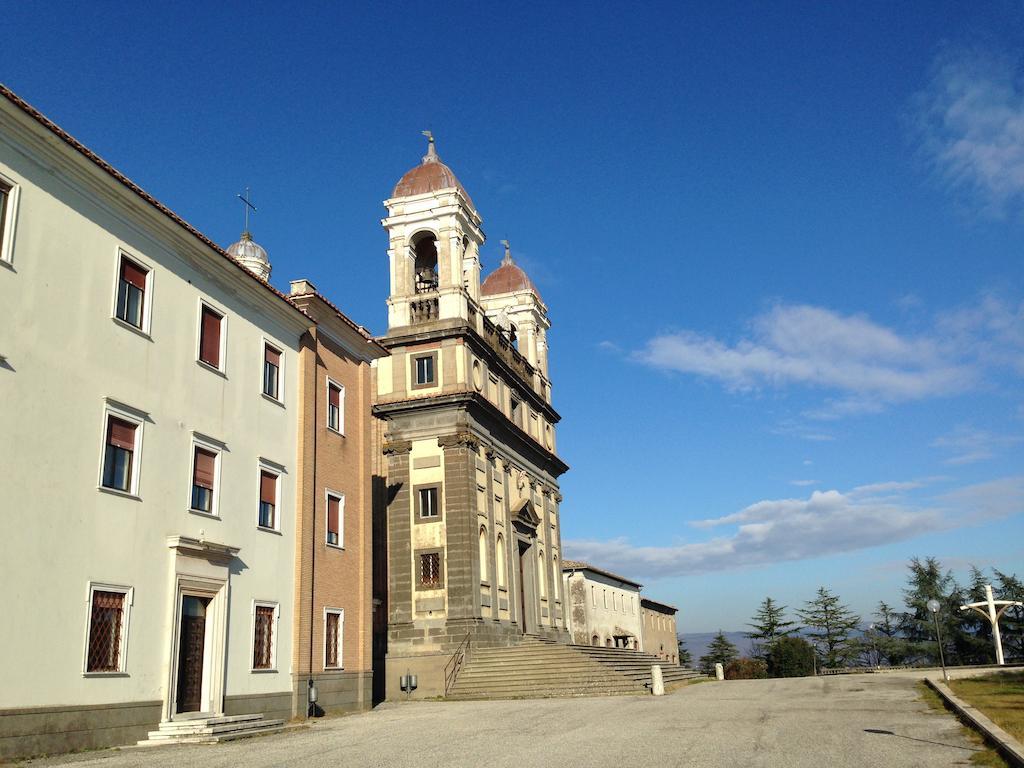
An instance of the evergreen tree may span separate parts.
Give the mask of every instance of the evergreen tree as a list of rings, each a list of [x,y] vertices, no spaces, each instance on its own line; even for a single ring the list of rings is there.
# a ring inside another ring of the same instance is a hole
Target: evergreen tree
[[[860,617],[855,614],[825,587],[820,587],[815,598],[807,602],[802,610],[796,612],[806,627],[805,635],[817,642],[819,657],[824,667],[840,667],[855,660],[858,650],[852,634],[860,624]]]
[[[899,666],[904,664],[908,660],[910,653],[907,640],[902,635],[902,616],[884,601],[880,601],[876,610],[873,615],[874,622],[869,632],[873,642],[874,664],[880,665]]]
[[[766,597],[758,608],[753,618],[753,623],[747,624],[753,631],[746,634],[752,641],[752,650],[754,657],[764,659],[770,652],[772,647],[777,639],[790,635],[798,629],[795,622],[785,620],[785,614],[786,606],[780,606],[770,597]]]
[[[693,662],[692,653],[686,646],[685,641],[680,635],[678,638],[678,662],[681,667],[691,667]]]
[[[1024,608],[1018,607],[1010,607],[1005,612],[1000,620],[1000,629],[1005,661],[1009,662],[1013,660],[1019,663],[1024,660]],[[996,599],[1024,602],[1024,583],[1013,574],[1006,574],[994,568]]]
[[[903,591],[907,609],[903,621],[903,634],[907,638],[912,660],[925,663],[938,664],[940,660],[936,641],[935,624],[936,618],[941,632],[946,664],[955,665],[963,664],[968,656],[968,645],[959,607],[965,602],[960,588],[949,570],[944,571],[939,561],[931,556],[923,559],[912,557],[908,565],[908,582]],[[926,606],[929,599],[936,599],[940,604],[940,610],[935,618]]]
[[[963,659],[964,663],[983,664],[996,662],[991,623],[972,610],[958,611],[959,627]],[[985,586],[989,583],[989,579],[977,567],[970,565],[970,585],[963,597],[964,602],[978,602],[986,600]]]
[[[800,637],[788,637],[780,637],[773,645],[767,657],[767,668],[768,676],[773,678],[807,676],[813,674],[814,668],[814,649],[807,641]]]
[[[699,667],[704,674],[711,675],[715,674],[715,664],[720,663],[725,666],[738,657],[737,647],[726,638],[720,629],[719,632],[709,645],[707,653],[699,658]]]

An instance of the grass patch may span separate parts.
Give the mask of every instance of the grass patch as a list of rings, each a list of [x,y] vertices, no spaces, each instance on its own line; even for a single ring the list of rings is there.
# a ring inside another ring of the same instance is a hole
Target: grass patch
[[[993,749],[989,745],[980,734],[967,724],[960,721],[969,741],[981,750],[971,755],[970,761],[971,765],[982,766],[986,768],[1010,768],[1009,764]],[[944,700],[931,688],[923,682],[917,682],[916,687],[920,696],[932,712],[957,716],[955,712],[947,708]]]
[[[1024,672],[1009,672],[951,681],[950,687],[955,694],[977,708],[990,719],[1018,740],[1024,742]]]

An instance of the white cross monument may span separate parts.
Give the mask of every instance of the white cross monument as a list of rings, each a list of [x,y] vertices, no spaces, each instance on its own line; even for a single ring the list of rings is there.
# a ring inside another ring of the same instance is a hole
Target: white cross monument
[[[1024,603],[1017,601],[994,600],[991,584],[986,584],[985,588],[986,600],[961,606],[960,611],[973,610],[988,620],[991,625],[996,651],[997,664],[1001,666],[1005,664],[998,624],[999,618],[1011,607],[1015,606],[1022,607]],[[1001,606],[998,610],[995,606]]]

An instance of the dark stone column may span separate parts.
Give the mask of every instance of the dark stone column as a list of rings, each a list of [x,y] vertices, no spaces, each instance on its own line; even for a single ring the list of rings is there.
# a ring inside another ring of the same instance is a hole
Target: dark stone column
[[[412,615],[411,516],[410,511],[411,496],[409,462],[411,441],[394,441],[385,444],[383,451],[387,457],[388,471],[387,481],[388,553],[389,625],[411,623]]]
[[[447,616],[449,620],[479,618],[481,614],[479,594],[479,567],[476,562],[478,548],[476,522],[476,462],[478,445],[477,438],[469,432],[459,432],[453,435],[438,437],[438,444],[444,451],[444,515],[446,539],[446,583],[448,602]]]

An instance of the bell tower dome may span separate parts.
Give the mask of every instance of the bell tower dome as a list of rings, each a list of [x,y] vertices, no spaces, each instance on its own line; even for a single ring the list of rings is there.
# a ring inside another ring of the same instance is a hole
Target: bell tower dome
[[[446,319],[469,318],[470,304],[480,301],[480,271],[479,250],[485,240],[480,217],[471,198],[450,168],[439,159],[433,135],[425,130],[428,141],[427,151],[420,164],[406,172],[394,187],[391,197],[384,202],[389,214],[381,221],[389,236],[390,288],[388,302],[388,331]]]

